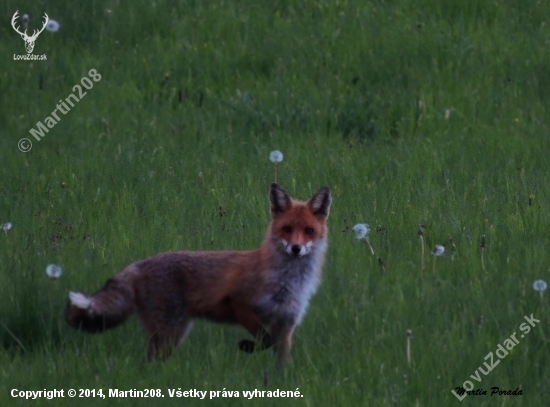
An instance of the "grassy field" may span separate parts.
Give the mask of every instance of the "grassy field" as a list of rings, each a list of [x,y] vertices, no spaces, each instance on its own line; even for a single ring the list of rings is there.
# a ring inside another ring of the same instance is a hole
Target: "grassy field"
[[[455,406],[541,406],[548,403],[550,323],[548,293],[533,290],[535,279],[550,280],[549,195],[550,39],[548,2],[399,0],[393,1],[184,1],[84,2],[70,6],[59,0],[43,2],[0,0],[0,127],[0,223],[11,222],[14,228],[0,234],[0,405],[160,405]],[[274,175],[269,153],[276,148],[284,153],[278,180],[291,195],[304,200],[324,184],[332,189],[331,231],[323,282],[294,338],[293,363],[284,373],[276,368],[272,353],[240,354],[236,343],[247,335],[242,328],[198,322],[187,341],[167,363],[144,363],[146,341],[136,320],[103,335],[89,336],[68,327],[62,317],[69,290],[96,291],[104,281],[132,261],[163,251],[185,249],[249,249],[259,246],[269,219],[267,192]],[[87,389],[162,389],[164,399],[72,398],[26,400],[10,397],[11,390]],[[62,24],[59,32],[42,32],[35,43],[34,55],[47,54],[47,61],[14,61],[12,54],[26,54],[23,41],[8,24],[15,11],[31,14],[31,28],[38,28],[43,12]],[[93,68],[102,76],[91,78],[93,87],[38,141],[28,132],[46,119]],[[239,398],[189,399],[169,397],[168,389],[239,392]],[[484,358],[515,333],[517,343],[491,372],[473,379],[491,361]],[[244,398],[244,390],[298,390],[302,398]],[[459,401],[450,391],[468,380],[489,394]],[[352,228],[355,223],[369,223],[373,256],[365,241],[356,240]],[[61,279],[49,279],[44,269],[53,262],[63,268]],[[522,391],[522,396],[490,396],[492,387]],[[434,271],[431,251],[437,243],[447,246]],[[423,225],[427,269],[422,270],[419,224]],[[524,336],[520,326],[531,314],[540,321]],[[32,149],[24,154],[17,147],[21,137],[32,141]]]

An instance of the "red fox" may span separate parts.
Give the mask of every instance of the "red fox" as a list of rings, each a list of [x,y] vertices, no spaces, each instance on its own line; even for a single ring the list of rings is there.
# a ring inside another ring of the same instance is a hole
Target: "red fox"
[[[250,251],[186,251],[161,253],[130,265],[105,283],[101,289],[91,296],[78,292],[70,292],[66,312],[66,320],[72,327],[95,333],[117,326],[132,314],[136,313],[149,339],[147,359],[166,359],[185,338],[192,326],[193,318],[205,318],[216,322],[240,324],[252,334],[255,340],[244,339],[239,342],[239,349],[248,353],[273,347],[280,365],[289,363],[293,332],[304,316],[311,297],[319,285],[327,243],[327,220],[332,199],[329,187],[320,188],[307,202],[295,201],[277,184],[272,183],[269,193],[272,219],[261,247]]]

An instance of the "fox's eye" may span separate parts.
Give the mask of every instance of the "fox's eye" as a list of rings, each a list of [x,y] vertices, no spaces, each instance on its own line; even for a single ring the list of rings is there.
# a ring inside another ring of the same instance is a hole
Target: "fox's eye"
[[[290,226],[284,226],[282,229],[284,233],[290,234],[292,231],[292,227]]]
[[[304,231],[306,235],[310,235],[313,234],[314,230],[314,229],[310,227],[306,227]]]

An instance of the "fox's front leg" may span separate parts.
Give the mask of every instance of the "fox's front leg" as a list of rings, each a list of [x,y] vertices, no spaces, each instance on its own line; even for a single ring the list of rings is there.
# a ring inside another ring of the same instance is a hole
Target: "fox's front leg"
[[[240,340],[238,344],[240,350],[248,353],[252,353],[259,350],[264,350],[269,348],[272,346],[272,342],[271,337],[267,331],[262,329],[257,336],[255,341],[247,339]]]
[[[238,322],[250,332],[254,336],[255,341],[244,339],[238,342],[239,349],[248,353],[252,353],[257,350],[263,350],[272,346],[272,340],[271,336],[264,328],[260,319],[251,307],[243,304],[233,302],[232,306],[234,314]]]
[[[294,325],[278,324],[274,324],[271,329],[271,332],[273,339],[274,352],[276,353],[278,359],[279,365],[283,367],[289,364],[291,360],[291,355],[290,355],[292,344],[292,337],[295,327]]]

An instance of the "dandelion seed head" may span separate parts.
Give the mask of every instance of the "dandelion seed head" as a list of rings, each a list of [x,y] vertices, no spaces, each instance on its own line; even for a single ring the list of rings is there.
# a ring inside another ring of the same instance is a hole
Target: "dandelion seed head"
[[[278,163],[282,161],[283,159],[283,155],[279,150],[275,150],[271,152],[269,157],[270,161],[274,163]]]
[[[368,225],[369,224],[356,224],[353,228],[353,230],[357,239],[362,239],[368,236],[370,229]]]
[[[51,278],[55,278],[55,279],[59,278],[62,274],[62,268],[59,266],[55,264],[51,264],[47,266],[46,271],[47,275]]]
[[[13,226],[11,222],[7,222],[2,225],[2,229],[6,232],[10,230]]]
[[[533,288],[537,291],[542,292],[546,290],[547,288],[547,284],[544,280],[538,279],[540,280],[536,280],[533,284]]]
[[[55,20],[49,19],[48,23],[46,25],[45,29],[51,32],[57,32],[60,28],[60,24]]]
[[[445,247],[441,245],[436,245],[434,249],[431,254],[434,256],[438,256],[436,257],[443,255],[444,251],[445,251]]]

